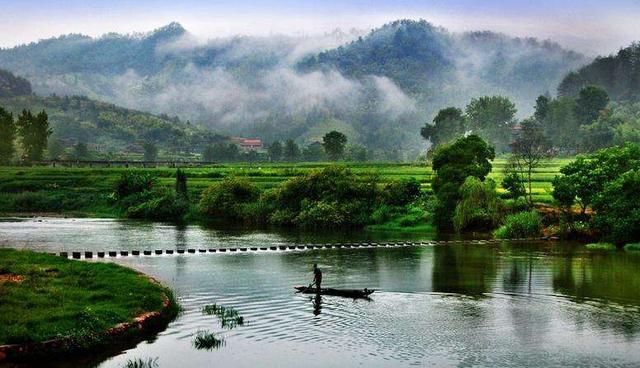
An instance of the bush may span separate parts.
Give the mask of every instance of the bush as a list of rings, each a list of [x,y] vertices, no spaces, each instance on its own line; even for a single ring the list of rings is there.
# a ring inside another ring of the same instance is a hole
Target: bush
[[[141,173],[130,171],[125,171],[115,183],[115,193],[117,198],[121,199],[131,195],[137,194],[152,190],[156,182],[156,178],[147,173]]]
[[[590,250],[607,250],[605,251],[611,250],[615,250],[616,248],[614,244],[610,243],[607,243],[601,242],[599,243],[594,243],[586,244],[585,247]]]
[[[494,237],[502,239],[535,237],[540,236],[542,229],[542,224],[540,216],[537,212],[533,211],[523,212],[510,215],[506,217],[503,225],[494,232]]]
[[[488,179],[484,182],[477,178],[469,176],[459,189],[461,198],[455,209],[453,220],[456,231],[461,231],[466,229],[483,230],[489,230],[494,228],[500,221],[502,205],[496,191],[496,186],[494,180]]]
[[[268,200],[273,206],[273,211],[269,217],[269,223],[281,225],[294,225],[304,227],[345,227],[362,226],[370,222],[377,196],[377,177],[372,177],[363,181],[347,169],[339,167],[329,167],[322,170],[313,171],[305,175],[289,179],[273,192]]]
[[[146,192],[146,200],[141,203],[131,206],[126,209],[125,216],[131,218],[154,220],[160,220],[177,221],[182,220],[189,209],[189,204],[187,200],[171,191],[164,191],[160,192]]]
[[[506,198],[513,199],[515,200],[521,197],[524,197],[526,193],[524,182],[519,174],[515,172],[509,172],[503,179],[501,185],[507,192],[506,194]]]
[[[640,251],[640,243],[631,243],[625,245],[624,248],[625,251]]]
[[[257,201],[260,195],[260,189],[245,178],[235,177],[228,177],[221,182],[212,185],[202,193],[199,205],[202,213],[211,216],[215,216],[228,219],[243,219],[247,213],[245,209],[247,205]]]
[[[61,197],[44,192],[23,192],[13,196],[11,206],[13,211],[20,212],[56,212],[63,209],[63,205]]]
[[[421,193],[421,187],[419,182],[414,177],[397,181],[393,181],[384,185],[382,193],[383,199],[386,204],[397,206],[404,206],[417,200]]]
[[[309,228],[322,228],[341,227],[362,226],[369,222],[369,212],[363,208],[364,204],[358,201],[343,203],[335,201],[331,202],[321,201],[305,201],[301,210],[292,222],[299,226]]]

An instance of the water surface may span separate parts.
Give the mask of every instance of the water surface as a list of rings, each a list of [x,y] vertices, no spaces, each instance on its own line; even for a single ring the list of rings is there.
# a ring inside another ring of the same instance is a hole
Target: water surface
[[[180,368],[211,366],[238,367],[306,367],[513,366],[639,366],[640,359],[640,279],[638,275],[640,256],[623,252],[591,252],[576,244],[542,243],[464,244],[393,248],[326,249],[303,251],[171,255],[142,257],[120,257],[112,261],[135,268],[158,278],[174,290],[185,310],[165,331],[129,350],[97,362],[99,367],[121,367],[131,358],[158,358],[159,366]],[[17,242],[22,247],[44,250],[98,249],[101,238],[109,249],[123,249],[130,242],[136,242],[136,247],[163,248],[173,245],[197,248],[202,244],[230,245],[226,243],[266,246],[296,241],[295,237],[260,232],[225,234],[194,229],[177,238],[181,230],[165,225],[141,226],[125,223],[126,230],[114,231],[112,226],[95,226],[95,220],[74,220],[79,225],[30,223],[33,230],[27,234],[24,222],[0,222],[0,238],[5,246]],[[377,289],[370,301],[294,294],[291,286],[306,283],[312,278],[310,266],[317,261],[324,272],[324,284],[335,287]],[[222,328],[216,317],[203,315],[200,308],[212,303],[234,307],[245,317],[246,324],[230,330]],[[194,349],[193,339],[198,330],[210,330],[226,340],[222,348],[208,351]],[[91,229],[90,233],[66,234],[76,229]],[[83,366],[77,362],[66,362],[74,366]]]

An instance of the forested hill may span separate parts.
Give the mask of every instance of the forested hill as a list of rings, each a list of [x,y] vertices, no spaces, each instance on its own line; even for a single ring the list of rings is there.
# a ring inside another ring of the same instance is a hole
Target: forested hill
[[[472,97],[487,95],[505,95],[515,102],[519,118],[533,113],[533,102],[537,96],[556,89],[562,77],[585,63],[584,57],[550,42],[516,38],[490,32],[453,33],[424,21],[402,20],[385,25],[368,33],[353,31],[311,36],[230,37],[205,41],[197,40],[176,22],[148,33],[124,35],[110,34],[95,38],[79,35],[69,35],[7,49],[0,50],[0,66],[29,79],[36,94],[82,95],[137,110],[173,116],[225,134],[260,137],[267,142],[292,138],[303,144],[314,142],[332,129],[344,132],[351,143],[362,144],[384,155],[402,151],[415,153],[425,148],[425,143],[419,134],[420,127],[432,120],[438,110],[450,106],[464,107]]]
[[[134,153],[139,153],[145,143],[153,143],[168,156],[172,154],[176,157],[195,152],[199,153],[206,145],[223,140],[223,137],[168,116],[157,116],[149,113],[132,110],[80,96],[56,96],[42,97],[33,95],[0,98],[0,106],[17,116],[24,108],[36,112],[46,110],[53,133],[49,141],[56,141],[65,148],[70,148],[79,143],[84,143],[101,156]]]
[[[14,75],[10,72],[0,69],[0,98],[16,96],[30,95],[32,92],[31,85],[28,80]]]
[[[513,38],[502,34],[486,31],[455,34],[424,21],[400,20],[385,25],[346,45],[308,57],[299,63],[299,68],[304,71],[335,68],[349,76],[360,77],[372,74],[389,77],[406,91],[417,93],[450,93],[454,95],[464,95],[463,100],[485,93],[502,94],[514,98],[517,102],[535,99],[536,95],[553,90],[562,77],[570,70],[585,63],[587,59],[580,54],[566,49],[550,41],[540,41],[533,38]]]
[[[563,80],[558,88],[558,94],[565,96],[576,96],[583,87],[590,85],[596,85],[604,88],[612,99],[616,101],[631,101],[635,102],[640,100],[640,43],[635,43],[630,46],[620,50],[617,54],[604,57],[600,57],[591,63],[581,68],[576,72],[569,73]]]

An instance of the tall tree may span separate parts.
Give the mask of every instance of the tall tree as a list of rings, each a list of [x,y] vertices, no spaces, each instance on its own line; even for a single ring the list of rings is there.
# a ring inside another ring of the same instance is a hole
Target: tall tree
[[[343,133],[336,131],[331,131],[323,136],[323,146],[327,155],[331,161],[335,161],[339,159],[343,156],[345,148],[347,141],[347,137]]]
[[[282,157],[283,148],[281,143],[279,141],[275,141],[269,146],[268,151],[269,157],[271,161],[279,161]]]
[[[13,115],[0,107],[0,163],[5,164],[10,162],[15,152],[15,148],[14,143],[16,136],[16,125],[13,118]]]
[[[284,156],[285,160],[289,161],[289,162],[297,160],[300,155],[300,151],[299,147],[295,142],[293,139],[288,139],[285,143],[284,152]]]
[[[542,160],[550,156],[550,144],[544,133],[542,125],[535,119],[526,120],[521,123],[521,129],[519,134],[511,145],[513,160],[521,175],[525,175],[528,183],[528,197],[529,205],[533,207],[532,188],[532,174],[534,169],[539,166]]]
[[[437,199],[437,203],[434,215],[434,221],[438,229],[445,229],[452,228],[453,224],[452,220],[457,203],[460,198],[459,188],[470,175],[483,181],[492,169],[491,160],[495,159],[495,150],[477,135],[470,135],[455,141],[450,145],[444,145],[437,149],[432,160],[432,167],[435,174],[432,181],[432,187]]]
[[[433,124],[425,124],[425,126],[421,128],[421,135],[432,143],[432,148],[443,143],[447,143],[464,135],[466,127],[466,120],[461,109],[453,107],[449,107],[439,111],[435,118],[433,120]]]
[[[511,129],[514,123],[514,117],[517,111],[514,104],[507,97],[499,96],[486,96],[475,99],[472,99],[470,103],[466,108],[466,114],[468,118],[469,126],[473,132],[493,144],[496,150],[501,152],[507,149],[511,139]]]
[[[534,114],[534,118],[539,122],[543,122],[545,119],[548,113],[549,109],[550,98],[544,95],[540,95],[536,100],[535,110]]]
[[[576,103],[574,99],[569,97],[561,97],[550,102],[548,111],[543,122],[544,133],[550,140],[553,146],[557,151],[574,154],[578,148],[579,142],[579,124],[575,112],[575,107]]]
[[[38,161],[42,159],[44,150],[47,146],[48,137],[50,136],[52,132],[49,127],[48,117],[45,111],[43,111],[34,116],[30,111],[24,110],[18,118],[17,123],[18,134],[20,135],[23,149],[27,160],[32,161]]]
[[[576,115],[580,124],[583,125],[590,124],[596,120],[601,112],[609,104],[609,97],[606,91],[599,87],[595,86],[588,86],[580,90],[577,100],[576,98]]]
[[[146,161],[153,162],[157,160],[158,153],[158,149],[155,143],[151,142],[148,141],[143,144],[144,154],[144,161]]]

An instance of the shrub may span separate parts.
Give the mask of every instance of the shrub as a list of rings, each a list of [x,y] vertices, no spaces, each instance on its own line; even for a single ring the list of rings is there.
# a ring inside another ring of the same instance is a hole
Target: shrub
[[[403,206],[411,203],[418,199],[421,193],[421,187],[419,182],[414,177],[397,181],[393,181],[386,184],[383,188],[382,194],[384,202],[390,205],[397,206]]]
[[[640,243],[631,243],[625,245],[624,248],[625,251],[640,251]]]
[[[242,219],[246,213],[245,209],[246,205],[257,201],[260,195],[260,189],[245,178],[235,177],[228,177],[221,182],[212,185],[202,193],[199,205],[202,212],[207,215],[230,219]]]
[[[189,209],[189,204],[187,200],[171,191],[161,191],[157,192],[148,192],[144,201],[138,204],[132,205],[126,209],[125,215],[130,218],[154,220],[162,220],[177,221],[182,220]]]
[[[510,215],[506,217],[503,225],[494,232],[494,236],[501,239],[535,237],[540,235],[542,230],[542,224],[540,216],[537,212],[533,211],[523,212]]]
[[[469,176],[465,181],[459,190],[461,198],[455,209],[453,220],[456,231],[461,231],[467,229],[487,230],[492,229],[500,222],[502,203],[497,194],[495,182],[489,178],[484,182],[477,178]]]
[[[44,192],[22,192],[24,193],[19,193],[13,196],[11,206],[13,211],[22,212],[48,212],[46,211],[55,212],[63,210],[63,204],[61,199],[59,196]]]
[[[590,250],[614,250],[616,249],[615,245],[611,243],[600,242],[598,243],[594,243],[586,244],[585,247]]]
[[[134,194],[138,194],[143,192],[152,190],[156,182],[156,178],[147,173],[141,173],[130,171],[125,171],[116,181],[114,186],[117,199],[121,199]]]
[[[521,197],[524,197],[526,193],[524,182],[519,174],[515,172],[509,172],[503,179],[501,185],[507,192],[505,197],[516,200]]]
[[[360,226],[369,223],[374,207],[377,196],[377,177],[372,177],[363,181],[347,169],[339,167],[329,167],[322,170],[313,171],[303,176],[293,178],[288,180],[272,193],[269,200],[273,205],[273,211],[269,217],[269,222],[281,225],[295,225],[303,227],[343,227]]]
[[[349,227],[350,226],[361,226],[369,222],[368,211],[362,208],[363,204],[357,201],[348,203],[340,203],[336,201],[331,202],[321,201],[305,201],[301,210],[293,221],[298,226],[310,228]]]

